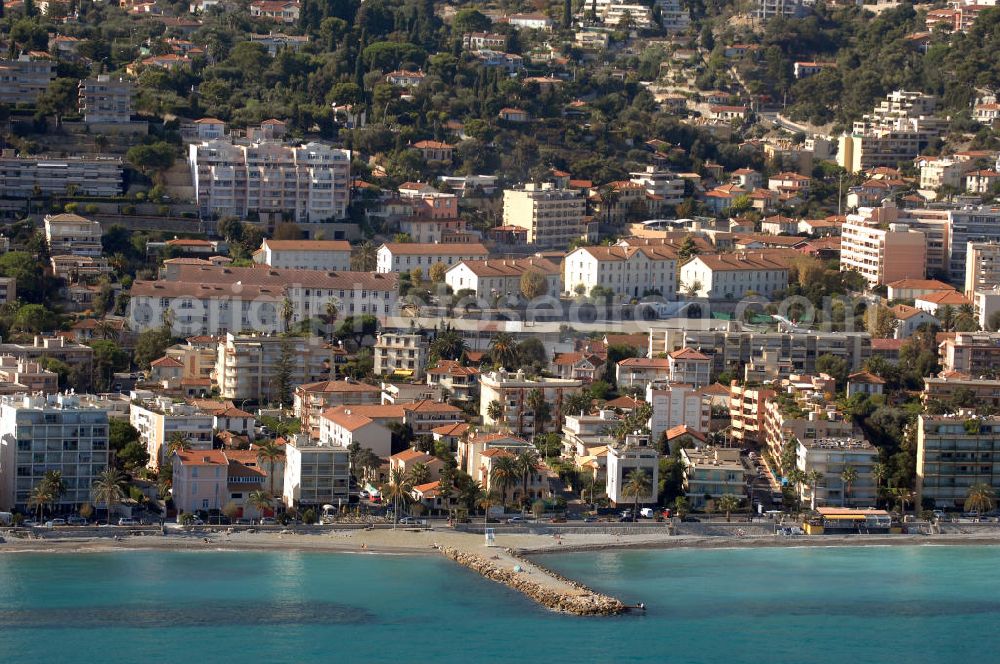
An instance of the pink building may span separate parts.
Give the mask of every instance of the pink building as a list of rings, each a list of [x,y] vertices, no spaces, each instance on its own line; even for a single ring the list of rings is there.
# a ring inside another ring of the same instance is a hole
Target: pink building
[[[893,207],[875,208],[871,217],[866,219],[860,215],[849,215],[842,229],[840,271],[858,271],[872,287],[890,283],[903,279],[924,279],[926,275],[927,251],[925,234],[904,223],[896,223],[897,210]]]

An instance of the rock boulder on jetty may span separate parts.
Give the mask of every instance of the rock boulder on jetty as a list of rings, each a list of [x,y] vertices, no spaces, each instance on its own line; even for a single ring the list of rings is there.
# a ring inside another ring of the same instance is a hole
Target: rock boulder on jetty
[[[486,578],[505,585],[527,596],[541,605],[551,610],[582,616],[607,616],[621,614],[627,610],[626,606],[618,599],[592,591],[581,584],[559,577],[544,570],[553,579],[567,586],[568,592],[563,593],[543,586],[523,574],[502,568],[482,556],[461,551],[452,547],[438,546],[439,550],[446,556],[464,566],[477,572]]]

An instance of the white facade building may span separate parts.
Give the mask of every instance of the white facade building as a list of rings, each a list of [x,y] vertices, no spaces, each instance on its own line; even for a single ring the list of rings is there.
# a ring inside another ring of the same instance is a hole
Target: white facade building
[[[292,436],[285,444],[285,460],[283,501],[286,506],[307,506],[320,507],[325,504],[346,504],[349,499],[350,469],[349,452],[346,448],[321,444],[311,440],[306,435]]]
[[[46,239],[51,256],[67,255],[97,257],[102,256],[102,229],[99,223],[71,213],[46,215],[44,222]]]
[[[611,289],[614,293],[631,297],[638,297],[655,292],[666,299],[675,299],[677,291],[677,255],[675,250],[668,246],[646,245],[638,247],[610,246],[581,247],[568,254],[563,263],[563,280],[565,292],[569,294],[576,293],[581,285],[585,293],[590,293],[595,286]]]
[[[624,445],[613,445],[608,448],[607,461],[607,475],[606,492],[609,499],[616,505],[633,505],[638,497],[638,504],[656,503],[658,493],[659,467],[659,455],[655,447],[651,445],[649,436],[629,434]],[[644,472],[649,480],[650,493],[636,497],[627,492],[629,476],[635,469]]]
[[[40,483],[47,471],[61,471],[67,491],[56,499],[56,506],[71,508],[92,500],[92,484],[99,474],[107,468],[109,460],[109,430],[107,409],[88,407],[75,396],[61,394],[45,396],[14,395],[0,400],[0,510],[7,511],[16,508],[26,510],[32,489]]]
[[[264,238],[260,248],[254,254],[254,261],[276,268],[317,270],[326,271],[349,271],[351,267],[351,247],[349,242],[337,240],[276,240]]]
[[[680,268],[681,288],[687,288],[694,296],[714,299],[739,299],[752,292],[767,298],[787,289],[789,261],[780,259],[765,252],[748,251],[732,254],[698,255]]]
[[[314,141],[301,146],[287,146],[275,141],[266,141],[242,145],[223,140],[215,140],[189,146],[188,159],[200,213],[204,217],[233,215],[244,218],[251,213],[279,220],[288,213],[296,222],[316,223],[345,217],[350,200],[350,170],[351,152]]]
[[[319,442],[324,445],[347,448],[356,442],[364,449],[368,449],[378,456],[384,458],[391,454],[392,433],[386,426],[354,410],[350,404],[329,409],[323,412],[320,417]]]
[[[683,425],[700,432],[708,432],[711,413],[711,405],[709,400],[699,391],[690,385],[663,383],[649,383],[646,388],[646,401],[653,408],[649,424],[652,440],[658,440],[662,433],[677,426]]]
[[[490,253],[483,244],[475,243],[466,244],[461,243],[385,243],[377,251],[377,273],[406,272],[416,268],[421,268],[425,279],[429,279],[429,269],[438,262],[449,267],[463,261],[487,259]]]
[[[463,290],[474,290],[477,298],[487,298],[494,295],[517,295],[521,293],[521,281],[524,274],[535,270],[544,277],[546,284],[546,295],[557,296],[561,289],[561,278],[559,265],[547,259],[535,257],[528,258],[464,261],[451,267],[445,275],[445,282],[456,293]]]

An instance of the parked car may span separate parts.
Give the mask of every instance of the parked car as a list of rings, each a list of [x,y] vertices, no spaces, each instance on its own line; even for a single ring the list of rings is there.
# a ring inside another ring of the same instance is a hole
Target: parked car
[[[548,521],[551,523],[564,523],[566,522],[566,518],[561,516],[557,516],[552,518]]]
[[[589,516],[584,518],[584,522],[587,523],[593,523],[598,521],[597,517]]]
[[[525,520],[523,517],[519,516],[515,516],[508,519],[507,518],[507,523],[510,524],[519,524],[524,522]]]
[[[423,523],[422,520],[409,516],[407,516],[400,519],[398,523],[405,525],[420,525]]]
[[[88,522],[85,518],[78,516],[72,516],[67,518],[67,524],[73,526],[86,526]]]
[[[118,524],[120,526],[134,526],[139,524],[134,518],[123,517],[119,519]]]
[[[64,526],[68,524],[65,519],[61,518],[53,518],[45,523],[45,526],[49,528],[60,526]]]
[[[25,527],[35,527],[39,525],[37,521],[31,520],[24,520],[21,525]]]

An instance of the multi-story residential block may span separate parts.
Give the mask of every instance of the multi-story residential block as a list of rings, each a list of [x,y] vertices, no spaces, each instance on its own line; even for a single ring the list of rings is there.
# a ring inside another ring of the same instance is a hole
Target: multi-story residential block
[[[616,384],[621,387],[636,388],[644,389],[650,383],[668,381],[670,374],[670,368],[669,361],[665,358],[633,358],[622,359],[616,366]]]
[[[118,157],[97,157],[93,158],[34,155],[30,156],[17,156],[13,149],[4,149],[0,154],[0,190],[9,198],[30,198],[39,196],[64,195],[70,190],[81,196],[112,197],[121,194],[123,180],[122,160]]]
[[[58,508],[74,508],[92,500],[91,487],[98,475],[107,468],[109,461],[109,430],[107,409],[90,407],[74,395],[59,394],[44,396],[14,395],[0,398],[0,509],[30,511],[27,505],[33,488],[39,484],[48,470],[61,472],[66,491],[54,500]]]
[[[876,218],[867,220],[859,215],[848,215],[846,223],[842,226],[840,271],[855,271],[861,274],[872,287],[907,278],[923,279],[926,275],[927,240],[925,234],[904,223],[883,223]]]
[[[789,263],[786,255],[773,252],[782,250],[766,251],[744,251],[731,254],[697,255],[680,268],[680,284],[693,296],[715,299],[738,299],[750,294],[754,294],[769,297],[787,289]]]
[[[43,358],[50,358],[58,360],[68,365],[81,376],[88,377],[92,374],[94,352],[91,347],[83,344],[74,343],[61,336],[47,337],[36,335],[31,344],[23,343],[6,342],[0,343],[0,356],[9,355],[19,360],[39,360]]]
[[[703,508],[706,504],[706,495],[715,499],[727,495],[741,498],[746,494],[748,472],[742,461],[741,450],[737,448],[726,448],[705,447],[690,449],[682,448],[680,452],[683,465],[683,488],[690,504],[696,508]]]
[[[379,457],[388,457],[391,453],[392,432],[383,424],[359,412],[353,405],[343,405],[324,410],[319,419],[319,443],[324,445],[347,448],[356,443],[362,448],[370,450]]]
[[[534,413],[528,403],[528,396],[535,388],[541,391],[550,407],[550,420],[544,425],[558,430],[562,425],[563,412],[562,403],[565,395],[580,391],[584,383],[580,380],[573,380],[549,378],[528,379],[521,369],[515,374],[502,369],[480,375],[480,414],[485,425],[503,427],[518,433],[534,432]],[[500,403],[504,413],[498,421],[491,416],[489,406],[494,401]]]
[[[428,368],[426,372],[428,385],[437,386],[447,391],[451,400],[462,402],[478,401],[478,380],[480,373],[478,368],[470,366],[463,366],[456,360],[438,360],[435,366]]]
[[[135,281],[132,287],[129,308],[129,321],[132,330],[138,332],[163,325],[166,311],[171,311],[173,331],[179,336],[198,335],[222,335],[228,332],[252,329],[264,333],[284,331],[281,309],[286,298],[293,304],[292,323],[324,315],[328,304],[333,303],[340,317],[369,314],[379,317],[389,316],[395,309],[398,293],[398,275],[361,272],[329,272],[262,267],[233,267],[184,263],[169,265],[160,281]]]
[[[730,432],[733,439],[741,446],[758,445],[766,442],[764,425],[767,401],[775,395],[774,389],[744,386],[734,380],[730,387],[730,397],[729,412],[731,421]]]
[[[668,369],[668,378],[669,382],[690,384],[698,387],[710,384],[711,364],[711,358],[696,350],[687,347],[667,353]]]
[[[995,375],[1000,371],[1000,333],[978,332],[957,332],[953,338],[946,339],[939,345],[939,352],[942,368],[946,371],[956,371],[970,376]]]
[[[226,399],[240,400],[249,399],[261,402],[274,402],[280,398],[279,365],[288,369],[290,385],[301,385],[335,378],[338,359],[344,352],[341,347],[327,343],[322,337],[283,336],[263,334],[239,334],[227,333],[219,342],[215,370],[215,380],[221,396]]]
[[[787,18],[800,18],[804,16],[808,13],[808,9],[804,0],[756,0],[754,7],[754,17],[759,20],[766,21],[774,17],[779,16]]]
[[[684,331],[679,347],[691,347],[712,358],[712,375],[727,371],[742,374],[746,365],[754,364],[765,365],[773,362],[767,357],[773,354],[779,373],[772,378],[787,377],[793,374],[816,374],[816,358],[827,354],[847,360],[852,371],[859,369],[871,354],[871,337],[866,333],[773,333],[702,331]]]
[[[946,377],[934,376],[925,377],[922,398],[925,404],[930,401],[949,402],[956,398],[969,399],[968,403],[981,407],[1000,408],[1000,379],[973,377],[952,374]]]
[[[0,59],[0,103],[15,106],[19,104],[34,105],[40,95],[44,93],[55,76],[56,61],[50,58],[24,54],[14,60]]]
[[[350,200],[350,151],[336,148],[314,141],[298,146],[288,146],[269,140],[243,145],[220,139],[190,145],[188,159],[199,209],[202,216],[219,215],[233,215],[244,218],[253,211],[263,220],[279,220],[290,214],[297,223],[317,223],[345,217]]]
[[[532,256],[527,258],[473,260],[463,261],[449,268],[445,276],[445,282],[455,293],[468,290],[474,291],[477,298],[485,299],[496,296],[517,296],[522,293],[521,282],[526,272],[536,272],[544,278],[546,284],[545,295],[557,296],[561,289],[560,265],[546,258]]]
[[[350,454],[347,448],[321,444],[301,434],[287,441],[285,447],[286,463],[285,461],[283,501],[286,506],[310,506],[319,507],[325,504],[339,505],[349,501],[350,468]]]
[[[932,500],[937,507],[962,508],[970,488],[975,484],[984,483],[996,491],[1000,485],[1000,417],[980,417],[971,412],[964,411],[955,415],[943,416],[919,415],[917,422],[917,460],[916,479],[917,501]]]
[[[377,273],[406,272],[419,267],[423,272],[423,278],[429,278],[429,269],[439,263],[449,267],[464,261],[478,261],[487,259],[490,251],[481,243],[409,243],[385,243],[377,251]]]
[[[650,444],[651,436],[629,434],[624,443],[609,446],[607,456],[607,473],[606,494],[614,505],[626,505],[656,503],[658,494],[659,474],[659,454],[655,446]],[[630,474],[634,471],[644,472],[650,482],[650,493],[643,496],[632,496],[624,489],[628,484]]]
[[[131,81],[121,78],[112,79],[110,75],[102,74],[94,78],[81,81],[79,85],[79,107],[84,116],[84,121],[88,124],[121,124],[130,122],[132,110],[132,97],[134,93],[134,87]]]
[[[822,476],[815,487],[803,482],[800,487],[800,497],[804,504],[843,506],[857,505],[864,506],[873,505],[876,499],[876,484],[873,473],[874,464],[878,462],[878,449],[865,440],[858,438],[823,438],[816,440],[807,441],[799,440],[797,448],[796,467],[803,473],[819,472]],[[856,479],[849,485],[844,482],[843,473],[848,467],[856,471]]]
[[[798,441],[813,442],[827,438],[853,438],[857,432],[852,422],[827,401],[834,388],[831,384],[828,389],[816,389],[811,386],[806,390],[796,390],[786,387],[764,397],[762,429],[755,440],[765,445],[774,459],[780,459],[788,445]],[[760,405],[751,403],[751,414],[753,405]]]
[[[58,392],[58,374],[42,367],[38,362],[29,360],[20,360],[8,355],[1,355],[0,360],[0,390],[5,394],[30,393],[53,394]]]
[[[144,444],[149,454],[149,467],[155,469],[168,460],[168,448],[175,438],[182,439],[194,450],[210,450],[213,446],[213,416],[190,404],[175,401],[166,397],[157,397],[137,403],[133,403],[130,412],[130,424],[140,432],[140,439]]]
[[[968,247],[970,243],[1000,243],[1000,208],[989,206],[966,206],[961,208],[948,210],[949,240],[948,246],[949,262],[947,268],[950,280],[954,283],[962,283],[966,276]],[[983,257],[990,255],[991,249],[983,249]]]
[[[427,399],[423,399],[418,401],[400,404],[403,411],[403,423],[409,426],[416,436],[428,434],[433,430],[442,426],[460,423],[464,422],[463,410],[444,402]]]
[[[965,173],[972,168],[972,163],[967,161],[959,161],[947,158],[928,158],[920,160],[920,188],[930,190],[939,188],[943,186],[949,186],[958,189],[962,188]]]
[[[527,243],[537,246],[565,248],[571,241],[585,235],[587,231],[584,223],[585,211],[585,202],[581,191],[574,189],[559,189],[549,183],[527,183],[520,189],[504,189],[503,225],[527,229]]]
[[[381,391],[378,387],[350,379],[326,380],[296,386],[294,396],[294,413],[301,423],[303,432],[308,434],[313,438],[318,438],[320,429],[320,417],[323,412],[336,406],[352,404],[371,405],[379,404],[381,400]]]
[[[669,208],[678,205],[683,202],[686,191],[686,180],[675,173],[671,171],[661,169],[654,166],[648,166],[644,171],[630,172],[630,182],[643,186],[648,196],[656,197],[661,207]]]
[[[338,240],[276,240],[265,238],[261,246],[254,254],[255,262],[278,268],[343,272],[351,270],[351,247],[349,242]]]
[[[18,301],[17,300],[16,277],[0,277],[0,304],[6,304]]]
[[[51,256],[68,255],[98,257],[102,256],[102,229],[100,223],[71,213],[63,213],[52,215],[45,215],[44,222],[46,239]]]
[[[615,293],[634,298],[656,293],[667,299],[675,299],[677,291],[677,267],[678,259],[676,249],[668,245],[644,245],[640,246],[603,246],[581,247],[568,254],[563,262],[563,281],[565,293],[579,293],[581,285],[584,293],[589,293],[597,286],[611,290]]]
[[[663,383],[650,383],[646,386],[645,400],[650,406],[652,411],[649,423],[650,435],[654,441],[658,441],[664,432],[678,426],[685,425],[690,429],[702,432],[708,432],[711,416],[711,404],[705,395],[691,385]]]
[[[374,374],[380,376],[393,374],[398,376],[411,377],[417,380],[422,380],[425,375],[429,345],[422,334],[412,334],[383,332],[379,334],[373,349],[374,357]]]

